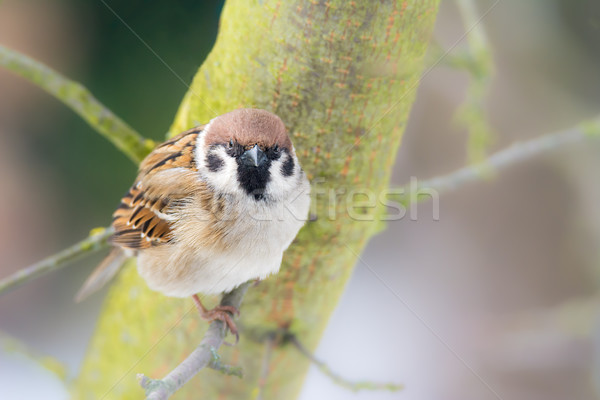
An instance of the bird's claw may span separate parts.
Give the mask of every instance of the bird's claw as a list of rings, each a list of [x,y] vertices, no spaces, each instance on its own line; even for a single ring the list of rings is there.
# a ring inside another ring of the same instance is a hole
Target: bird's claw
[[[232,334],[236,336],[236,345],[239,341],[239,335],[237,327],[233,320],[232,316],[236,315],[240,316],[240,311],[236,307],[228,305],[220,305],[208,311],[203,305],[199,298],[198,298],[196,294],[193,298],[200,314],[203,319],[210,322],[216,320],[220,320],[225,324]]]

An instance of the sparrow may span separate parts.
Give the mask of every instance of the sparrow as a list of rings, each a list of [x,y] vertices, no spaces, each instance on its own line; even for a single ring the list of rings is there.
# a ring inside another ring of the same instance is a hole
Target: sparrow
[[[199,126],[182,133],[156,147],[142,162],[135,182],[123,198],[113,215],[112,226],[115,232],[108,241],[114,248],[88,278],[75,298],[79,301],[98,290],[116,274],[127,258],[137,256],[137,271],[151,289],[172,297],[192,297],[203,318],[207,320],[221,319],[237,337],[237,329],[230,315],[239,313],[234,307],[220,306],[208,311],[201,303],[197,293],[216,294],[227,292],[248,281],[263,279],[279,270],[283,254],[307,219],[310,203],[310,184],[300,165],[290,138],[282,121],[278,116],[262,109],[238,109],[212,119],[208,124]]]

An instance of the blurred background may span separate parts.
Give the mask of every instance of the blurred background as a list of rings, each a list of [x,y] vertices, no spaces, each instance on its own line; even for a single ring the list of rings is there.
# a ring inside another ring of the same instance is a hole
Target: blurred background
[[[348,379],[399,382],[407,387],[402,393],[364,392],[356,394],[339,387],[314,368],[310,371],[301,399],[401,399],[412,400],[457,399],[600,399],[600,320],[598,316],[600,276],[600,144],[589,140],[516,165],[492,178],[440,196],[440,221],[433,221],[430,203],[418,204],[418,220],[396,220],[370,242],[315,354]],[[180,101],[189,82],[215,41],[222,2],[114,0],[109,4],[163,59],[176,74],[163,65],[100,1],[54,0],[1,0],[0,5],[0,43],[36,58],[88,87],[96,97],[144,135],[159,141],[163,139]],[[135,165],[63,105],[30,84],[0,68],[0,278],[86,237],[92,227],[108,225],[114,207],[135,176]],[[569,128],[600,113],[600,3],[592,1],[544,0],[500,0],[481,22],[489,38],[495,72],[482,105],[493,132],[490,152],[517,142]],[[65,364],[67,377],[75,377],[94,327],[104,292],[78,305],[71,300],[77,289],[101,257],[100,253],[0,297],[0,331],[20,340],[33,354],[52,357]],[[455,118],[465,100],[469,77],[466,72],[450,68],[442,61],[424,75],[394,171],[393,184],[405,184],[412,175],[422,180],[447,173],[468,163],[468,132]],[[33,366],[24,356],[0,350],[0,386],[8,390],[7,399],[62,399],[68,396],[52,376]],[[453,0],[442,0],[434,40],[446,50],[466,32]],[[378,319],[376,331],[355,321],[367,315]],[[477,1],[479,16],[493,6],[494,1]],[[369,268],[373,269],[394,291],[387,290]],[[455,50],[466,49],[464,39]]]

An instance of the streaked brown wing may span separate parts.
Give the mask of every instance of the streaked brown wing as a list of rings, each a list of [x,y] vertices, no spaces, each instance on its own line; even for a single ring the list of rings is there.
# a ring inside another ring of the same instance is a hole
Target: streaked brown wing
[[[115,232],[110,240],[112,244],[131,249],[139,249],[148,248],[154,245],[166,242],[170,239],[170,225],[168,221],[160,216],[157,212],[167,211],[168,200],[158,198],[152,199],[147,197],[145,191],[133,187],[122,200],[120,205],[113,215],[113,225]],[[161,214],[164,216],[168,214]]]
[[[195,143],[199,133],[203,130],[206,125],[203,125],[182,133],[159,145],[144,159],[140,165],[140,176],[143,174],[148,174],[154,171],[168,168],[185,167],[196,168],[194,160],[194,156],[193,152]]]
[[[177,136],[160,145],[144,159],[140,166],[140,171],[135,184],[122,199],[119,206],[113,215],[113,225],[115,232],[111,239],[111,244],[129,249],[136,250],[148,248],[169,242],[172,238],[171,226],[174,208],[188,197],[193,194],[197,184],[195,174],[197,170],[194,157],[194,146],[199,133],[204,126],[200,126]]]

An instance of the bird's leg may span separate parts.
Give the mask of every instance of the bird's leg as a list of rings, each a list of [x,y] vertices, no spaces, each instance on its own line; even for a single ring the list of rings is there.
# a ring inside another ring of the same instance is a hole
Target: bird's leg
[[[208,311],[196,294],[192,296],[192,297],[199,312],[202,318],[207,321],[220,320],[225,323],[233,335],[234,334],[236,337],[236,343],[239,339],[238,330],[232,318],[232,315],[239,315],[240,313],[238,309],[232,306],[226,306],[220,305]]]

